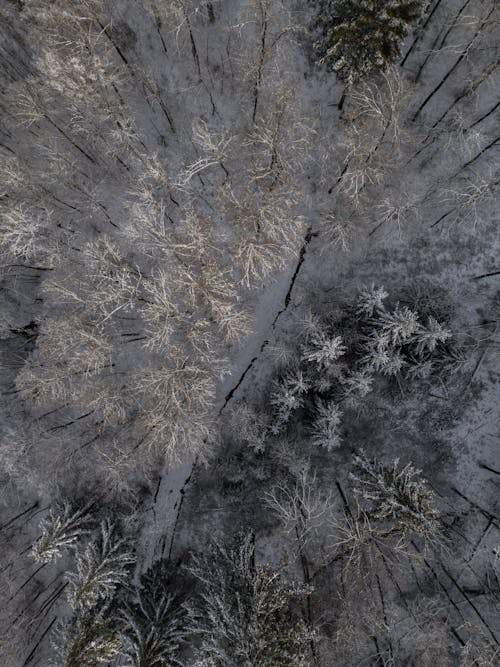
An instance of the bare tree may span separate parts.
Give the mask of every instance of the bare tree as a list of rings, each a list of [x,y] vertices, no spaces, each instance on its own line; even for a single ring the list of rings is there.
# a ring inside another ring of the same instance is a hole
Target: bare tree
[[[473,228],[480,224],[486,206],[496,200],[500,182],[500,176],[490,170],[490,173],[480,174],[472,173],[463,177],[460,183],[447,188],[442,192],[444,201],[449,202],[453,205],[452,213],[455,220]]]
[[[331,493],[323,493],[320,489],[315,472],[305,466],[298,474],[292,485],[285,484],[284,482],[276,484],[266,495],[266,502],[276,514],[285,532],[294,540],[296,539],[301,550],[320,539],[334,509],[334,505]]]

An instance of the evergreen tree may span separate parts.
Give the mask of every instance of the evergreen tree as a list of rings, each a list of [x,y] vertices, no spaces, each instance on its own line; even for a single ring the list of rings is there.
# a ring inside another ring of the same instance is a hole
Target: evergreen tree
[[[389,466],[385,465],[376,459],[368,459],[363,452],[354,457],[355,474],[351,474],[351,478],[354,482],[354,491],[369,504],[367,514],[370,520],[381,522],[389,521],[392,525],[392,530],[396,531],[405,536],[412,533],[431,539],[439,530],[440,526],[439,511],[434,507],[435,499],[434,493],[428,488],[425,480],[418,478],[420,471],[416,469],[410,464],[400,468],[398,458]]]
[[[452,333],[433,317],[429,315],[426,327],[421,325],[419,326],[415,335],[416,343],[416,352],[418,355],[422,355],[427,352],[432,353],[435,351],[439,343],[443,344],[452,337]]]
[[[322,35],[317,46],[320,59],[339,75],[346,83],[352,83],[372,73],[383,70],[398,58],[403,41],[410,29],[410,24],[420,17],[423,6],[422,0],[323,0],[320,4],[318,23],[321,29]]]
[[[33,545],[31,554],[37,562],[48,563],[62,556],[62,549],[73,546],[81,536],[89,532],[87,527],[90,520],[88,512],[90,504],[79,510],[73,511],[69,503],[65,502],[50,509],[48,517],[40,521],[41,536]]]
[[[307,345],[303,349],[302,357],[304,361],[317,364],[320,369],[328,370],[332,364],[345,354],[346,348],[343,342],[342,337],[338,336],[333,337],[320,330],[308,337]]]
[[[133,560],[132,554],[125,549],[125,540],[115,538],[113,529],[109,521],[103,521],[101,525],[101,531],[97,540],[88,544],[84,552],[78,553],[76,559],[77,572],[67,574],[69,589],[68,597],[71,605],[74,609],[85,608],[91,608],[101,600],[109,599],[113,594],[117,586],[124,584],[131,564]]]
[[[400,346],[410,342],[413,338],[419,327],[419,318],[417,313],[409,308],[397,306],[394,310],[390,311],[383,309],[379,311],[378,317],[373,323],[380,328],[390,345],[395,346]]]
[[[309,384],[302,371],[300,369],[288,371],[279,381],[275,382],[274,389],[270,397],[270,402],[275,411],[275,422],[271,428],[272,432],[279,432],[284,425],[288,422],[293,412],[303,406],[304,402],[304,396],[309,388]]]
[[[123,653],[127,660],[126,665],[130,667],[182,667],[183,663],[179,660],[179,648],[186,635],[184,622],[186,614],[179,597],[172,591],[172,575],[165,561],[158,561],[141,578],[140,585],[136,590],[135,601],[127,606],[123,614],[124,625],[122,633],[124,646]]]
[[[361,348],[365,353],[361,360],[364,371],[370,373],[379,373],[386,376],[399,375],[405,367],[408,376],[425,377],[441,367],[456,350],[452,343],[453,335],[451,331],[434,317],[428,313],[426,326],[421,321],[421,313],[415,309],[397,304],[394,308],[387,307],[383,302],[387,295],[383,289],[372,287],[362,291],[358,300],[356,311],[361,321],[363,335]]]
[[[214,667],[303,667],[308,664],[306,654],[311,635],[301,620],[294,618],[290,605],[292,598],[310,592],[284,582],[280,572],[256,563],[254,536],[249,533],[230,548],[216,546],[208,556],[196,558],[191,570],[203,587],[200,609],[193,614],[194,631],[203,637],[196,664]]]
[[[379,373],[383,375],[390,376],[397,375],[407,363],[401,354],[401,348],[391,344],[391,340],[388,333],[373,329],[368,333],[364,346],[366,353],[362,360],[365,371],[372,373]]]
[[[51,667],[95,667],[109,663],[119,652],[121,644],[116,628],[116,624],[107,604],[101,607],[76,613],[69,623],[59,627],[54,643],[55,657],[50,663]]]
[[[358,315],[365,317],[372,317],[376,311],[384,309],[384,300],[388,297],[388,293],[383,286],[377,287],[373,284],[369,287],[363,287],[361,290],[357,300],[356,311]]]
[[[317,446],[322,447],[330,451],[339,447],[342,443],[341,436],[339,431],[341,423],[342,412],[333,401],[318,400],[316,408],[315,418],[311,429],[312,435],[312,442]]]
[[[372,390],[373,382],[373,376],[365,370],[361,371],[353,371],[346,376],[342,381],[343,390],[344,394],[343,399],[346,404],[350,407],[359,407],[362,399],[365,399]]]

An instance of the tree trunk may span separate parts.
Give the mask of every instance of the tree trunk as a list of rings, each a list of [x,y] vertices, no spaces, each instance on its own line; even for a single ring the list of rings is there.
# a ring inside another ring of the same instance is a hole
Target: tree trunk
[[[214,23],[215,21],[215,14],[213,4],[210,0],[208,0],[207,3],[207,8],[208,16],[210,23]]]

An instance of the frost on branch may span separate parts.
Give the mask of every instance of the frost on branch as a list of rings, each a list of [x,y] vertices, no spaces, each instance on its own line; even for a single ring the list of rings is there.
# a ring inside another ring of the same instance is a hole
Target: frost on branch
[[[275,387],[270,398],[270,404],[275,408],[276,424],[276,428],[280,429],[285,424],[288,422],[293,412],[304,405],[304,394],[308,391],[309,385],[301,370],[296,371],[290,371],[275,383]]]
[[[411,532],[421,536],[425,539],[430,539],[439,532],[441,526],[439,513],[435,506],[435,495],[428,487],[426,481],[420,478],[420,471],[415,469],[410,463],[403,467],[399,465],[399,459],[395,460],[391,466],[387,466],[376,459],[369,459],[363,454],[354,456],[355,473],[351,474],[355,492],[368,503],[369,509],[367,513],[371,520],[384,522],[388,521],[392,523],[397,531],[405,536]]]
[[[333,501],[331,493],[323,493],[316,478],[316,473],[307,466],[304,466],[295,477],[293,485],[282,482],[275,485],[266,495],[266,503],[278,517],[284,531],[289,535],[293,534],[298,538],[301,548],[319,536],[333,510]]]
[[[24,260],[28,262],[35,258],[44,257],[44,242],[47,236],[50,225],[50,211],[39,207],[21,204],[13,204],[10,208],[5,207],[0,213],[0,256]]]
[[[96,667],[100,665],[106,665],[115,658],[120,649],[121,643],[109,605],[100,605],[99,607],[88,610],[83,610],[78,613],[66,624],[58,627],[55,639],[53,641],[55,656],[50,663],[50,667]]]
[[[418,19],[425,3],[421,0],[319,0],[317,23],[321,34],[316,46],[320,60],[337,73],[339,77],[348,83],[352,83],[378,71],[384,70],[389,64],[397,60],[404,39],[409,32],[411,23]]]
[[[89,524],[91,520],[89,513],[90,505],[74,512],[69,503],[65,502],[50,509],[48,517],[41,521],[40,526],[42,533],[40,537],[34,544],[31,551],[32,556],[38,562],[47,563],[62,557],[62,551],[69,547],[74,547],[80,538],[89,533]]]
[[[68,598],[73,609],[90,609],[100,601],[110,598],[117,587],[125,583],[129,574],[130,567],[134,560],[131,552],[126,550],[125,540],[117,538],[109,521],[103,521],[100,528],[100,535],[96,540],[88,544],[84,551],[78,552],[76,558],[76,572],[66,574],[69,583]]]
[[[311,635],[300,618],[292,613],[292,601],[309,593],[308,589],[285,582],[281,571],[256,563],[255,540],[253,533],[241,537],[230,547],[215,545],[209,554],[195,558],[191,570],[203,588],[198,608],[191,611],[194,632],[203,639],[197,655],[198,664],[216,667],[233,667],[237,665],[258,665],[262,667],[306,667],[308,663],[308,647]]]
[[[359,315],[365,317],[373,317],[375,310],[381,310],[384,306],[384,301],[389,295],[383,286],[377,287],[373,284],[371,286],[362,288],[358,296],[356,310]]]
[[[303,348],[303,359],[307,362],[315,362],[321,368],[325,370],[329,368],[335,361],[345,353],[346,349],[340,336],[330,337],[326,336],[323,332],[318,332],[309,337],[308,345]]]
[[[232,432],[237,441],[242,443],[251,448],[257,453],[261,453],[265,450],[266,442],[269,436],[271,427],[269,416],[263,411],[257,409],[246,401],[241,401],[232,408],[228,421]]]
[[[179,648],[186,639],[186,611],[181,601],[173,591],[173,574],[166,561],[158,561],[141,577],[140,586],[136,587],[133,601],[127,604],[122,613],[122,629],[121,633],[123,644],[122,652],[131,667],[150,667],[165,665],[172,667],[181,667],[185,664],[180,660]]]
[[[340,432],[342,412],[336,404],[332,401],[325,401],[320,399],[317,403],[313,424],[311,428],[312,442],[315,445],[324,448],[328,451],[339,448],[342,442]]]

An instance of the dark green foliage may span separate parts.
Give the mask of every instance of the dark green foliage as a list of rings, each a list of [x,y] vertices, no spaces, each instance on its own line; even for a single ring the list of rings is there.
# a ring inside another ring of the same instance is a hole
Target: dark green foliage
[[[55,657],[50,663],[50,667],[96,667],[109,663],[119,652],[121,644],[114,615],[110,610],[110,605],[107,603],[93,608],[76,613],[68,623],[59,627],[54,641]]]
[[[376,459],[368,459],[363,451],[360,456],[354,455],[355,473],[350,476],[354,483],[356,493],[368,503],[367,513],[370,519],[377,522],[390,522],[393,526],[392,530],[405,535],[413,533],[430,539],[437,534],[441,526],[438,511],[435,506],[435,495],[428,487],[426,481],[420,477],[420,472],[410,464],[400,467],[398,458],[390,465],[385,465]]]
[[[287,583],[279,570],[255,563],[255,547],[253,534],[241,537],[234,546],[228,549],[216,545],[208,555],[196,559],[191,571],[202,586],[201,600],[197,609],[193,610],[194,631],[202,637],[202,643],[197,656],[196,667],[305,667],[309,664],[307,653],[312,636],[302,620],[292,610],[292,599],[310,593],[305,587],[298,587]]]
[[[140,586],[136,589],[134,602],[128,604],[122,615],[124,621],[123,636],[124,654],[128,659],[127,665],[134,667],[167,667],[182,666],[179,656],[179,648],[186,636],[185,619],[185,612],[178,595],[173,591],[172,574],[166,561],[158,561],[141,577]]]
[[[342,79],[348,83],[352,83],[372,73],[382,70],[399,57],[402,43],[409,31],[411,23],[418,19],[423,9],[423,0],[320,0],[317,22],[321,35],[316,46],[319,58]]]

